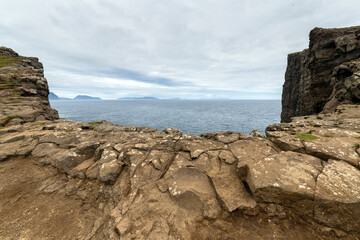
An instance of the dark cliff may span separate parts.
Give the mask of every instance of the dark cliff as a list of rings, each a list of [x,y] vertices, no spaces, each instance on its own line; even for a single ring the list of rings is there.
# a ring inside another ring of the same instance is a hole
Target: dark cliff
[[[48,99],[49,91],[47,82],[44,76],[43,64],[38,61],[38,58],[19,56],[14,50],[4,47],[0,47],[0,127],[10,124],[20,123],[43,120],[53,120],[58,119],[58,115],[57,111],[51,108]]]
[[[288,59],[288,64],[285,76],[285,82],[283,86],[282,105],[282,113],[281,118],[282,122],[289,122],[292,117],[319,113],[324,110],[334,110],[336,106],[342,103],[354,103],[360,100],[357,96],[357,90],[360,86],[354,78],[358,64],[351,62],[360,58],[360,27],[348,27],[350,28],[330,29],[315,28],[310,33],[310,39],[309,48],[297,53],[289,54]],[[348,80],[346,86],[344,86],[345,79],[352,76],[351,80]],[[343,64],[347,64],[347,67],[339,67]]]

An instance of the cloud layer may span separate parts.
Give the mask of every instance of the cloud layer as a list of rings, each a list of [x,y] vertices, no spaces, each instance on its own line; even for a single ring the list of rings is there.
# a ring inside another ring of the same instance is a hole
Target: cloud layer
[[[0,44],[14,49],[22,55],[39,57],[44,64],[51,91],[65,97],[73,97],[78,94],[86,94],[106,98],[152,96],[163,98],[223,98],[246,99],[280,99],[288,53],[302,50],[308,46],[308,32],[315,27],[341,27],[360,25],[360,4],[358,0],[321,0],[315,1],[303,0],[275,1],[233,0],[184,0],[180,1],[158,0],[147,1],[143,0],[81,0],[77,1],[67,0],[0,0]]]

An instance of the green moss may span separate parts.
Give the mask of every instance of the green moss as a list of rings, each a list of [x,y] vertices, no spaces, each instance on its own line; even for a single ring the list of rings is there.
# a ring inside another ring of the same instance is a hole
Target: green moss
[[[19,57],[12,57],[0,56],[0,68],[3,67],[9,66],[10,65],[19,64],[21,62],[21,58]]]
[[[319,137],[309,134],[300,134],[296,135],[299,139],[304,140],[314,140],[319,139]]]
[[[15,82],[12,82],[8,81],[0,80],[0,89],[9,89],[16,88],[20,86],[21,85]]]
[[[12,98],[13,97],[19,98],[23,96],[17,94],[13,94]]]
[[[324,119],[322,117],[318,116],[317,115],[316,119],[321,119],[319,120]]]
[[[308,119],[310,117],[305,116],[304,119]]]
[[[0,125],[1,127],[5,127],[11,120],[17,118],[21,118],[20,116],[16,115],[11,115],[9,116],[8,116],[0,120]]]
[[[89,122],[87,123],[91,125],[100,124],[104,122],[102,121],[95,121],[93,122]]]
[[[360,147],[360,145],[359,144],[355,144],[355,149],[359,149]]]
[[[328,137],[332,137],[332,135],[326,134],[323,136],[330,138]]]

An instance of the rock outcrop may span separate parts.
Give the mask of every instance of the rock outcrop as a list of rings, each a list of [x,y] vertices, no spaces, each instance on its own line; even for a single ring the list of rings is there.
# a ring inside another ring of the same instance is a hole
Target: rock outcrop
[[[232,132],[206,133],[199,136],[187,134],[172,128],[161,130],[146,127],[120,126],[106,121],[85,123],[62,119],[15,123],[0,127],[0,238],[7,239],[289,239],[360,239],[360,105],[339,105],[334,112],[293,118],[293,122],[270,125],[266,130],[266,137],[254,130],[250,135]],[[52,112],[48,105],[33,105],[34,112]],[[20,109],[9,107],[13,102],[3,103],[9,114]],[[44,97],[47,93],[46,87],[43,93],[34,96],[45,103]],[[13,89],[8,87],[2,94],[13,94]],[[23,70],[22,64],[11,71]]]
[[[51,108],[47,97],[49,93],[47,81],[44,76],[43,65],[39,62],[37,58],[20,56],[10,48],[0,47],[0,126],[34,121],[49,120],[53,120],[58,119],[58,115],[57,111]]]
[[[309,48],[297,53],[289,54],[288,59],[288,64],[285,76],[285,82],[283,86],[282,107],[282,113],[281,118],[282,122],[290,122],[291,117],[315,114],[319,113],[324,110],[328,112],[333,111],[339,104],[348,103],[356,103],[360,101],[360,83],[358,79],[360,75],[359,67],[360,49],[360,27],[349,27],[351,28],[331,29],[314,28],[310,33],[310,41]]]

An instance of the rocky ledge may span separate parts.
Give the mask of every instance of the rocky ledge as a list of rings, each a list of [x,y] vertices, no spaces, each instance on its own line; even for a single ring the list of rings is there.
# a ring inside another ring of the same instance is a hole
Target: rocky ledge
[[[360,126],[360,105],[352,104],[337,106],[334,112],[293,118],[292,122],[271,125],[266,130],[266,137],[255,131],[249,135],[231,132],[209,133],[199,135],[184,134],[177,129],[169,128],[159,130],[145,127],[121,126],[105,121],[84,123],[61,119],[50,121],[45,119],[46,113],[53,112],[46,103],[47,87],[42,95],[36,96],[46,105],[33,105],[34,113],[33,121],[10,119],[0,127],[0,238],[7,239],[289,239],[295,236],[299,239],[359,239],[360,233]],[[11,102],[2,104],[8,109],[18,111]],[[6,88],[1,94],[12,94],[13,88]],[[40,110],[44,118],[36,120]],[[18,68],[37,68],[22,65]]]

